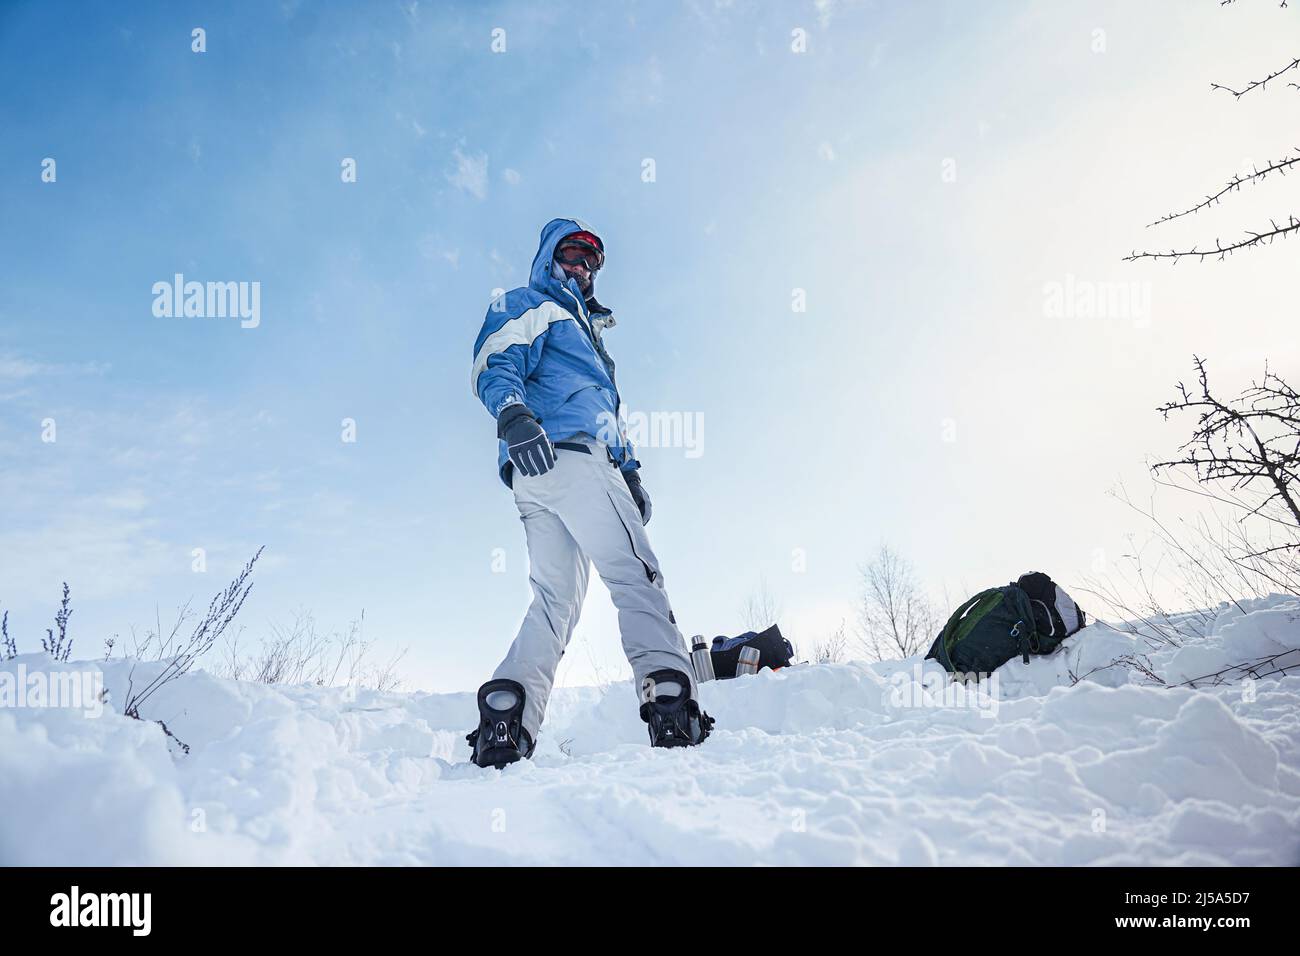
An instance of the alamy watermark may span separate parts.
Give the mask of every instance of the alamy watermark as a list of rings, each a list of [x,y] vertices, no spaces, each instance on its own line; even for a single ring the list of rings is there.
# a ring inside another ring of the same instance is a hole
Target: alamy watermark
[[[0,670],[0,708],[48,708],[81,710],[86,717],[97,718],[102,715],[106,696],[102,672],[97,669],[75,670],[38,670],[29,672],[25,663],[19,663],[14,670]]]
[[[595,438],[608,445],[630,444],[635,448],[682,448],[689,460],[703,455],[704,421],[703,412],[658,411],[646,412],[635,411],[628,413],[621,409],[618,415],[607,411],[597,414],[598,428]]]
[[[151,892],[109,893],[82,892],[79,886],[73,885],[67,893],[56,893],[50,899],[51,910],[49,920],[52,927],[119,927],[130,928],[134,937],[149,936],[151,931]]]
[[[154,317],[239,318],[241,327],[246,329],[257,328],[260,323],[260,281],[210,281],[205,283],[185,280],[183,274],[176,273],[172,282],[162,281],[155,282],[152,287],[154,298],[152,309]]]
[[[996,718],[1000,704],[998,672],[954,674],[932,668],[927,671],[920,662],[915,662],[911,672],[899,671],[889,677],[888,706],[900,708],[970,709],[978,711],[982,717]]]
[[[1136,327],[1146,327],[1151,321],[1152,284],[1148,281],[1093,281],[1079,279],[1072,274],[1066,274],[1064,281],[1050,281],[1043,284],[1043,314],[1049,318],[1116,319],[1132,321]]]

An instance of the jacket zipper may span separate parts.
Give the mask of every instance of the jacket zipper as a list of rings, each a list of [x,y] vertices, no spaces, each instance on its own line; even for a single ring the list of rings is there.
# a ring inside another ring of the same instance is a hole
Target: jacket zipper
[[[610,371],[600,353],[602,347],[597,346],[596,339],[591,327],[589,314],[578,298],[570,291],[566,285],[561,285],[561,289],[574,301],[578,308],[580,323],[588,334],[589,342],[597,359],[605,369],[610,380],[616,403],[615,415],[617,419],[621,410],[621,398],[613,375]],[[620,439],[624,438],[620,429]]]

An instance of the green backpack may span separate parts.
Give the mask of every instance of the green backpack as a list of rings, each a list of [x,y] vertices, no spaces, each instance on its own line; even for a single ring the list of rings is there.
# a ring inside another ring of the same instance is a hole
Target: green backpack
[[[1086,615],[1067,593],[1040,571],[1020,576],[1016,582],[983,591],[962,604],[952,615],[926,655],[926,659],[935,659],[950,672],[986,675],[1019,654],[1027,664],[1031,654],[1044,655],[1054,652],[1066,638],[1086,626]]]

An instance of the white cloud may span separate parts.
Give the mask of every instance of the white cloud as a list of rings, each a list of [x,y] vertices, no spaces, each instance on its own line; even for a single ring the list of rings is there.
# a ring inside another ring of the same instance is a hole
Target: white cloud
[[[111,367],[106,363],[97,362],[75,363],[46,363],[32,360],[13,353],[0,354],[0,383],[15,383],[38,377],[45,377],[57,375],[101,375]]]
[[[0,381],[13,381],[24,380],[40,373],[44,367],[39,363],[13,356],[0,356]]]
[[[427,134],[427,129],[414,117],[409,118],[401,111],[394,112],[394,120],[403,127],[409,127],[412,132],[419,138],[424,138]]]
[[[0,551],[10,556],[3,565],[11,602],[17,597],[30,601],[41,595],[57,595],[59,584],[65,580],[73,587],[73,598],[102,599],[138,592],[157,577],[182,565],[186,552],[157,538],[154,523],[134,516],[132,509],[119,506],[131,502],[109,495],[98,498],[99,508],[71,506],[34,527],[0,530]]]
[[[440,258],[446,261],[454,268],[458,268],[460,249],[448,246],[440,236],[429,234],[420,238],[418,242],[418,251],[423,258],[431,260]]]
[[[511,168],[505,168],[502,173],[502,177],[506,183],[513,186],[518,184],[521,179],[520,174],[515,170]]]
[[[480,153],[476,156],[467,155],[458,147],[453,150],[453,157],[456,163],[456,171],[447,174],[448,181],[454,186],[467,192],[481,200],[486,198],[488,178],[488,157],[486,153]]]
[[[822,141],[818,146],[817,151],[820,158],[827,161],[834,161],[836,157],[835,151],[830,143],[826,141]]]
[[[120,492],[105,494],[98,497],[98,502],[102,507],[111,511],[141,512],[149,505],[149,498],[139,490],[133,489],[127,489]]]

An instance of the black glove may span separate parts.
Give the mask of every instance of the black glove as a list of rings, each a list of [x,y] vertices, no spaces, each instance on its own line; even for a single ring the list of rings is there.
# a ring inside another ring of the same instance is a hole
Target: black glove
[[[498,437],[506,442],[509,457],[515,468],[527,477],[535,477],[547,473],[555,464],[555,454],[552,444],[531,410],[520,402],[507,406],[498,417]]]
[[[643,486],[637,470],[629,470],[622,473],[633,499],[637,506],[642,518],[643,525],[648,525],[652,512],[652,506],[650,498]]]

